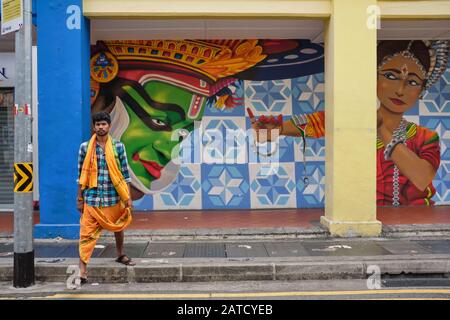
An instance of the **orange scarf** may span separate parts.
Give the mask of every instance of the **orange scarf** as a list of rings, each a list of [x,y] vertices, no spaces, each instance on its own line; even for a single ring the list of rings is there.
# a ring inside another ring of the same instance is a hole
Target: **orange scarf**
[[[79,182],[82,190],[89,188],[96,188],[97,186],[98,171],[96,151],[96,141],[97,137],[95,133],[88,143],[87,152],[82,166],[82,170]],[[108,135],[105,147],[105,153],[107,165],[112,182],[122,201],[127,202],[130,198],[129,189],[120,169],[118,167],[114,153],[112,138]]]

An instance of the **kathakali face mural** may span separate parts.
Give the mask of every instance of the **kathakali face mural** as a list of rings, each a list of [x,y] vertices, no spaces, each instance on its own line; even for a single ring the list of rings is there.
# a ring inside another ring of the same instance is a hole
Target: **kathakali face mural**
[[[118,41],[98,41],[91,49],[91,98],[92,112],[109,111],[112,118],[111,135],[125,144],[132,177],[132,195],[135,200],[145,195],[162,191],[174,181],[180,167],[173,161],[178,157],[180,143],[189,136],[194,129],[195,122],[202,120],[206,108],[231,109],[240,103],[235,95],[236,88],[242,88],[243,80],[270,81],[311,76],[323,73],[323,45],[312,43],[308,40],[165,40]],[[440,146],[438,133],[406,119],[406,115],[429,89],[438,81],[447,68],[448,56],[448,41],[421,41],[379,41],[378,48],[377,92],[379,102],[378,117],[377,162],[377,205],[426,205],[433,204],[432,196],[437,192],[432,182],[440,166]],[[297,110],[291,114],[276,114],[252,119],[252,128],[258,132],[262,129],[278,128],[287,124],[281,120],[288,117],[286,135],[318,139],[325,136],[324,110]],[[268,100],[261,98],[261,102],[269,104],[275,95],[285,94],[271,90]],[[314,80],[308,80],[305,86],[289,91],[308,89]]]

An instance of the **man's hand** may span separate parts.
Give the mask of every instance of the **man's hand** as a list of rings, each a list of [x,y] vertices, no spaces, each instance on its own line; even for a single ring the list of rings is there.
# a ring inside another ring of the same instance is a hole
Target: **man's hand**
[[[83,213],[84,201],[82,200],[77,200],[77,207],[78,211],[82,214]]]
[[[125,202],[125,208],[130,208],[131,210],[132,206],[132,202],[131,198],[126,201]]]

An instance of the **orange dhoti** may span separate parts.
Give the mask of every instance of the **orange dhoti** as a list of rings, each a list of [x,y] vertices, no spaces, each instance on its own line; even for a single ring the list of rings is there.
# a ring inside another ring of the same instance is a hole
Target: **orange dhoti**
[[[130,208],[125,208],[121,201],[117,204],[109,207],[94,207],[84,204],[83,213],[80,220],[80,233],[79,254],[82,261],[87,264],[94,250],[96,243],[100,236],[102,229],[105,229],[112,232],[119,232],[125,229],[131,223],[132,219]]]

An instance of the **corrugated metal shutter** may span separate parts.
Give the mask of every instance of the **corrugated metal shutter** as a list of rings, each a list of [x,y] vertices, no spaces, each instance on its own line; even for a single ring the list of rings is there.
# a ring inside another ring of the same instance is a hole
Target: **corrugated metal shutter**
[[[11,208],[14,202],[13,181],[14,143],[13,109],[14,93],[12,89],[4,89],[0,88],[0,209]]]

